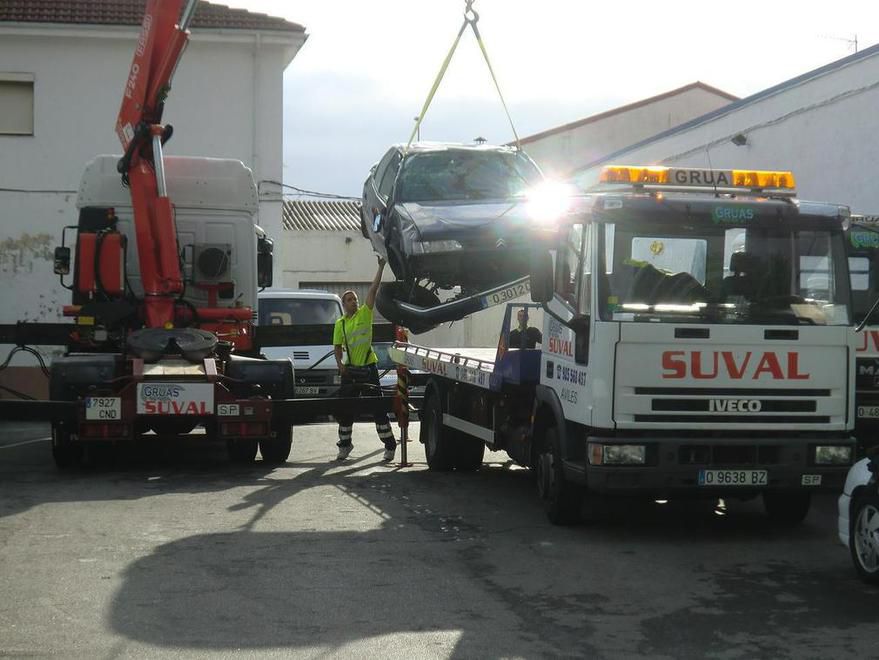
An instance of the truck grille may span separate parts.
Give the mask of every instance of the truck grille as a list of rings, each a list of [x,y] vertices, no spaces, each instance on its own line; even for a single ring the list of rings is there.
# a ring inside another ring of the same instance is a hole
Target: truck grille
[[[775,446],[741,445],[682,445],[678,451],[678,463],[682,465],[737,466],[760,465],[772,465],[780,463],[780,448]]]
[[[649,413],[642,412],[633,415],[634,422],[697,423],[782,424],[825,424],[831,421],[830,416],[811,414],[818,410],[818,398],[831,396],[831,391],[827,389],[808,389],[786,388],[769,390],[754,388],[693,388],[635,387],[636,396],[650,397]]]

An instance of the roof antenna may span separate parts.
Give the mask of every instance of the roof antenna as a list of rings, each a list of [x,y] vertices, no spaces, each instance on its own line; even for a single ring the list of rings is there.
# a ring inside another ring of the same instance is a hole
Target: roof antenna
[[[705,147],[707,161],[708,159],[708,164],[709,170],[713,170],[710,154],[710,147],[707,143]],[[719,197],[717,186],[717,180],[712,171],[712,179],[714,190],[715,197]]]

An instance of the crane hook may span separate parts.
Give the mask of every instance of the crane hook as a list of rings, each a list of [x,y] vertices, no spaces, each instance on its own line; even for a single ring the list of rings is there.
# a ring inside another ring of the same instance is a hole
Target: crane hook
[[[473,7],[475,0],[465,0],[466,7],[464,13],[465,21],[470,24],[474,25],[478,22],[479,18],[479,14]]]

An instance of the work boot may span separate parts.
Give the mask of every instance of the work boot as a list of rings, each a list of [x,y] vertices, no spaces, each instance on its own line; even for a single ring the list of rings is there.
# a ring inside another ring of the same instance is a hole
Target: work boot
[[[347,445],[343,445],[338,447],[338,453],[336,459],[337,461],[341,461],[346,459],[350,454],[353,449],[353,444],[349,444]]]

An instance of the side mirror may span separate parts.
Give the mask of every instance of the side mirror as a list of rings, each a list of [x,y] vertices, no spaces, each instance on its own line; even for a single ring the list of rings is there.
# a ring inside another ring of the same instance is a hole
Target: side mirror
[[[549,251],[545,250],[532,252],[530,263],[530,280],[531,298],[533,302],[540,303],[546,303],[552,300],[554,284],[552,257]]]
[[[259,236],[257,243],[257,286],[261,288],[271,287],[273,282],[273,241],[266,236]]]
[[[69,247],[65,247],[56,247],[54,251],[54,273],[62,276],[70,273],[71,255],[71,251]]]

